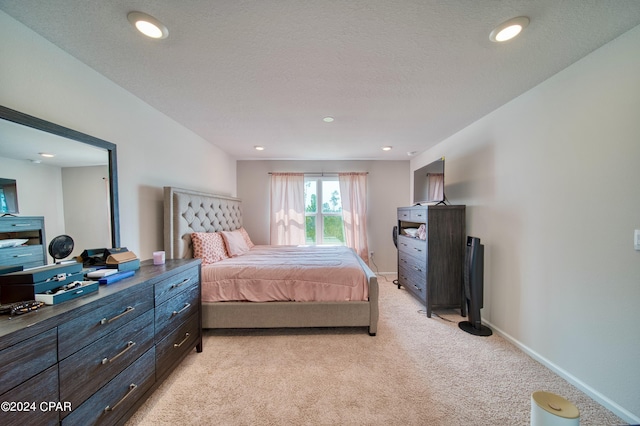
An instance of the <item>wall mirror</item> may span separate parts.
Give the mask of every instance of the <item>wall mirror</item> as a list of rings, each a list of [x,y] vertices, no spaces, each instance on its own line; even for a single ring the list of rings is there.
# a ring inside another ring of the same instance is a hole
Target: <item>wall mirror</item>
[[[74,249],[71,256],[77,256],[86,248],[120,247],[117,170],[117,153],[115,144],[5,107],[0,105],[0,179],[16,180],[16,191],[19,209],[15,216],[44,216],[46,244],[59,235],[68,235],[74,239]],[[50,256],[47,263],[53,262]],[[45,157],[46,153],[54,157]]]

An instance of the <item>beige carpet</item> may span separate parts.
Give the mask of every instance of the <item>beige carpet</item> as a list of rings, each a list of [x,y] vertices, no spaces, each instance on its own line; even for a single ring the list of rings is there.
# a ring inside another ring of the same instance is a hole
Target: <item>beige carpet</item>
[[[426,318],[419,303],[403,290],[380,278],[380,303],[381,315],[377,337],[370,337],[364,329],[334,329],[205,331],[203,353],[192,352],[175,371],[129,421],[128,425],[341,425],[528,425],[530,421],[530,394],[538,389],[559,394],[575,404],[580,411],[582,425],[618,425],[624,422],[498,335],[479,337],[461,331],[456,323],[464,319],[452,311],[438,313],[440,317]]]

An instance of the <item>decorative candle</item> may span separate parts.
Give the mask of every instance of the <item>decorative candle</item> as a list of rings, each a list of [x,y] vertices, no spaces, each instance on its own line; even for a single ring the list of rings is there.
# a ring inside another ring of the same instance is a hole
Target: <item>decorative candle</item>
[[[165,263],[165,252],[163,251],[155,251],[157,252],[153,252],[153,261],[154,265],[161,265]]]

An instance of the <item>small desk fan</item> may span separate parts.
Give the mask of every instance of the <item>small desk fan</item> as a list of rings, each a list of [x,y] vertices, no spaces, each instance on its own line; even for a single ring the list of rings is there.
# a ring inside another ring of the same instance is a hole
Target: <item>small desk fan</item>
[[[54,258],[54,264],[57,260],[61,260],[65,258],[70,255],[73,250],[74,246],[74,241],[70,236],[66,235],[59,235],[61,236],[54,237],[51,241],[48,248],[49,254]]]

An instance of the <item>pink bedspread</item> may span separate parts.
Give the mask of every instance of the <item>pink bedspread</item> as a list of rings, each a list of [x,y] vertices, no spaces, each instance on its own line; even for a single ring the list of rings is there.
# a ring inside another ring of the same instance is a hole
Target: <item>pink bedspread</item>
[[[270,301],[368,301],[368,285],[366,276],[355,253],[347,247],[289,246],[255,246],[245,254],[202,267],[202,302],[239,301],[263,302]]]

